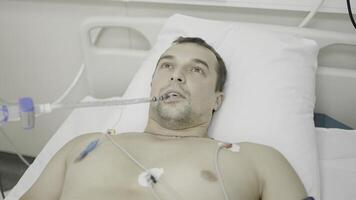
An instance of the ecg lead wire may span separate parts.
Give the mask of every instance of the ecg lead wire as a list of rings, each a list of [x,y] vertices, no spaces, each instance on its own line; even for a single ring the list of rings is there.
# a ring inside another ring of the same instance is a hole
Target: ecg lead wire
[[[218,160],[219,152],[224,146],[222,144],[218,144],[218,147],[216,148],[214,161],[215,169],[216,172],[218,176],[219,182],[220,187],[223,192],[225,200],[230,200],[230,199],[227,193],[225,188],[223,179],[218,165]]]

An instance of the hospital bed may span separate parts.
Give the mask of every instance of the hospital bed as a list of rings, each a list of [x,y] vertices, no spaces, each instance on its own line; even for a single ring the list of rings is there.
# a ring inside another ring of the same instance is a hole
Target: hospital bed
[[[105,17],[97,17],[86,20],[81,27],[82,50],[84,59],[85,76],[88,86],[88,96],[81,101],[100,101],[104,99],[117,99],[135,96],[132,92],[133,85],[130,79],[137,80],[141,77],[137,73],[142,63],[155,52],[154,45],[158,40],[157,38],[167,19],[155,18]],[[321,199],[325,200],[340,199],[353,199],[356,195],[354,188],[356,184],[356,130],[315,128],[315,137],[317,141],[315,147],[319,153],[318,157],[321,177]],[[142,127],[135,124],[126,124],[124,117],[128,107],[104,107],[100,108],[88,108],[74,110],[44,148],[6,199],[18,199],[34,182],[55,152],[69,140],[79,135],[90,132],[104,132],[108,129],[114,128],[121,132],[131,130],[142,131]],[[322,112],[329,106],[339,107],[356,101],[356,95],[351,92],[346,93],[343,99],[336,101],[333,92],[329,90],[331,86],[340,88],[347,87],[356,88],[356,69],[344,69],[337,66],[318,66],[316,73],[317,112]],[[255,29],[259,29],[312,39],[316,41],[321,51],[328,46],[339,45],[356,46],[356,35],[303,28],[290,27],[273,25],[231,22],[235,25]],[[351,112],[356,113],[356,107],[355,103],[349,108]],[[189,17],[177,15],[177,18],[189,19]],[[130,112],[140,112],[135,108],[131,108]]]

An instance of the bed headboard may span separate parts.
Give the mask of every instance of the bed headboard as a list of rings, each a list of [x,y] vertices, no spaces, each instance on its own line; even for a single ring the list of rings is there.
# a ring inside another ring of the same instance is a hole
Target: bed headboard
[[[165,18],[119,17],[101,17],[89,18],[82,24],[81,29],[82,50],[86,69],[86,76],[91,96],[98,98],[105,98],[115,96],[119,96],[123,94],[133,76],[140,66],[145,57],[155,42],[158,34],[165,21]],[[270,30],[289,33],[299,36],[315,40],[320,46],[320,50],[318,58],[319,64],[317,71],[316,88],[316,105],[315,112],[326,114],[351,127],[356,128],[356,57],[356,34],[334,32],[307,28],[237,22],[232,23],[263,27]]]

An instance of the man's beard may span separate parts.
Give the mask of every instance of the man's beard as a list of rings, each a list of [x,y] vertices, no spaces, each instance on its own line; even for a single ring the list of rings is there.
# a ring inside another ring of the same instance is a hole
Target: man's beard
[[[184,100],[182,101],[175,104],[177,105],[168,105],[162,102],[158,102],[158,103],[153,105],[152,109],[154,113],[154,117],[157,122],[162,126],[166,128],[171,129],[177,130],[182,129],[193,127],[195,124],[196,126],[196,121],[199,119],[197,115],[193,112],[192,107],[189,101]]]

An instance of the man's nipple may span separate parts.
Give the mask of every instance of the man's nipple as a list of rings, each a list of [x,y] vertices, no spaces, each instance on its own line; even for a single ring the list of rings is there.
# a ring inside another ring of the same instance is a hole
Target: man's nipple
[[[218,180],[215,174],[208,170],[201,170],[200,174],[202,178],[210,182],[216,182]]]

